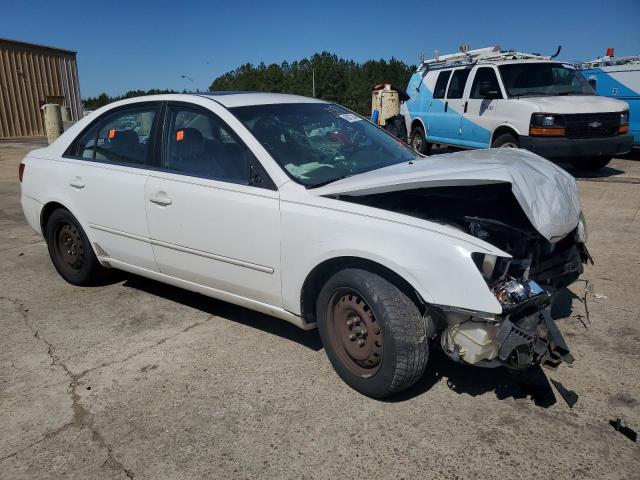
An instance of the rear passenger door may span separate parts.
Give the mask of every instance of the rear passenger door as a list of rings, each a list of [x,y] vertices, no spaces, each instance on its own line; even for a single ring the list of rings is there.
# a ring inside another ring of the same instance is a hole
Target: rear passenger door
[[[161,273],[230,294],[277,306],[282,306],[280,279],[280,220],[278,192],[249,149],[223,120],[215,112],[200,106],[184,103],[170,103],[166,109],[161,146],[161,168],[150,175],[146,187],[147,219],[156,260]],[[222,108],[213,103],[212,108]]]
[[[64,179],[66,183],[69,206],[77,215],[85,227],[98,256],[118,266],[131,265],[153,271],[157,271],[152,249],[147,240],[148,234],[144,193],[149,168],[153,168],[153,137],[160,115],[160,102],[144,102],[117,108],[106,113],[81,133],[64,154]]]

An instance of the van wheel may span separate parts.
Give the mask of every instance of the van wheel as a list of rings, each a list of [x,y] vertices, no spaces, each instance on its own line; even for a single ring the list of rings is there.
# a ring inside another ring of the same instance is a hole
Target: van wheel
[[[596,158],[591,158],[575,160],[571,160],[571,164],[576,170],[583,171],[594,171],[603,168],[608,165],[611,160],[611,157],[594,157]]]
[[[88,239],[80,224],[68,210],[58,209],[51,213],[47,221],[45,229],[45,236],[50,257],[54,266],[62,278],[74,285],[92,285],[105,276],[106,269],[100,265]]]
[[[319,333],[326,352],[336,372],[350,386],[359,392],[373,398],[382,398],[403,390],[413,384],[422,376],[427,364],[429,349],[425,320],[416,305],[402,290],[379,275],[362,269],[350,268],[339,271],[328,280],[320,292],[317,302],[317,314]]]
[[[519,144],[518,140],[514,135],[507,133],[499,135],[492,144],[492,148],[519,148]]]
[[[425,132],[421,126],[416,126],[411,133],[410,144],[413,150],[421,154],[428,155],[431,149],[432,144],[426,141]]]

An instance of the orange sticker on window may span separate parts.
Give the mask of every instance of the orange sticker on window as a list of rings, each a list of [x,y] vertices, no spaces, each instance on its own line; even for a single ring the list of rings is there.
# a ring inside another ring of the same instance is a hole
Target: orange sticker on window
[[[179,141],[183,140],[184,136],[184,131],[182,130],[180,130],[176,132],[176,140]]]
[[[111,139],[115,137],[116,135],[116,129],[110,129],[108,134],[108,138]]]

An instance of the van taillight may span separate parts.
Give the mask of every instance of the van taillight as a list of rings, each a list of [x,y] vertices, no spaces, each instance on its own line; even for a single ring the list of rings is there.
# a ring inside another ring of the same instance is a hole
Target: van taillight
[[[19,168],[19,181],[21,182],[23,181],[23,177],[25,168],[25,164],[24,163],[20,163]]]

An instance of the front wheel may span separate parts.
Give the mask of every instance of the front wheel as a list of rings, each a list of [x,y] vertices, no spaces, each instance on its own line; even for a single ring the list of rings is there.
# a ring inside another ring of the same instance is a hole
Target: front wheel
[[[572,166],[577,170],[582,171],[594,171],[603,168],[608,165],[611,160],[611,157],[595,157],[597,158],[592,158],[576,160],[571,161]]]
[[[377,274],[362,269],[350,268],[337,272],[324,285],[317,299],[317,313],[319,333],[326,352],[336,372],[346,383],[359,392],[373,398],[382,398],[398,392],[415,383],[423,374],[427,364],[429,349],[426,322],[416,304],[397,286]]]
[[[499,135],[492,144],[492,148],[519,148],[519,144],[518,140],[514,135],[507,133]]]

